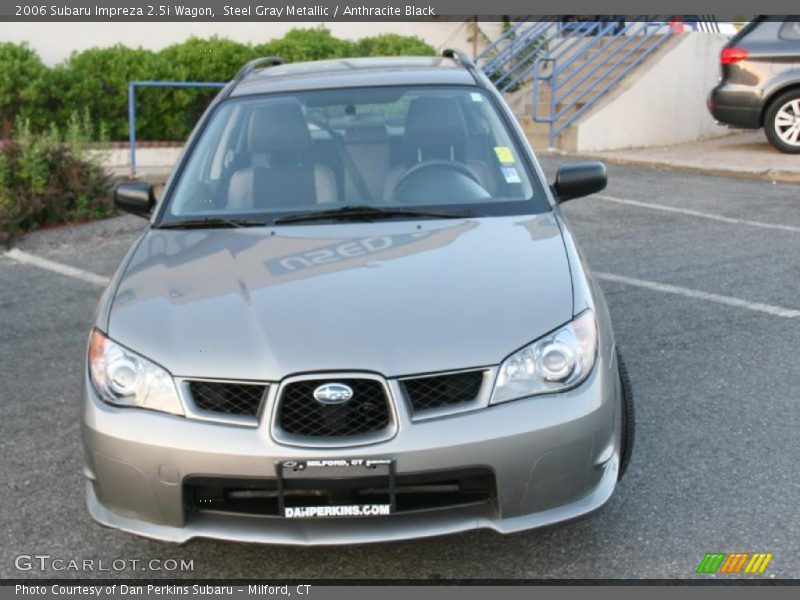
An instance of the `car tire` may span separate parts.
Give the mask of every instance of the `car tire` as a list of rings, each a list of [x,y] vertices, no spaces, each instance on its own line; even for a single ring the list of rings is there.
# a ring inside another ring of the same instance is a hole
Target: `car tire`
[[[771,144],[781,152],[793,154],[800,153],[800,89],[794,89],[781,94],[771,101],[765,114],[764,123],[765,134]]]
[[[635,436],[635,413],[631,383],[629,375],[621,353],[617,349],[617,359],[619,375],[621,386],[622,412],[621,427],[620,452],[620,465],[618,475],[618,480],[622,479],[629,465],[633,451]]]

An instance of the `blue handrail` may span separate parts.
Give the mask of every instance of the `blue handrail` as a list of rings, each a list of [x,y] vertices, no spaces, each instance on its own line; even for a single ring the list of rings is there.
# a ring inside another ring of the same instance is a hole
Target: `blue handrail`
[[[532,85],[532,117],[534,121],[549,123],[549,145],[554,145],[557,137],[602,96],[669,38],[673,31],[673,18],[641,15],[631,20],[579,21],[564,26],[560,19],[552,18],[546,21],[518,22],[480,55],[481,67],[493,80],[499,90],[506,93],[531,81]],[[544,83],[548,85],[550,92],[547,115],[540,114],[539,100]]]
[[[171,87],[184,88],[188,87],[209,88],[220,88],[225,87],[228,83],[216,82],[189,82],[167,81],[130,81],[128,87],[128,109],[131,170],[130,174],[132,178],[136,176],[136,122],[135,91],[136,87]]]
[[[550,22],[538,22],[517,32],[517,35],[506,39],[502,47],[497,49],[495,53],[486,59],[481,66],[485,72],[490,73],[501,69],[513,61],[520,51],[527,47],[528,41],[540,35],[550,26]]]
[[[596,23],[584,22],[572,28],[566,33],[561,32],[560,37],[529,37],[524,47],[532,46],[534,48],[522,57],[517,59],[510,69],[494,82],[501,92],[507,91],[522,83],[532,72],[534,67],[531,61],[544,50],[548,56],[558,56],[557,49],[569,47],[568,40],[579,38],[583,34],[588,34]],[[509,81],[508,78],[510,74],[515,74]],[[551,45],[553,39],[557,40],[555,44]]]
[[[660,37],[657,42],[644,48],[643,52],[616,74],[612,75],[617,68],[636,51],[640,49],[651,36],[645,36],[626,52],[604,71],[594,84],[585,89],[563,106],[560,110],[556,110],[553,114],[553,123],[550,134],[550,144],[553,145],[558,134],[565,130],[599,98],[624,77],[668,38],[663,31]],[[553,92],[553,104],[556,106],[567,97],[566,94],[560,97],[557,92]],[[567,113],[571,110],[593,91],[595,93],[571,114],[567,116]],[[557,123],[562,117],[566,117],[561,123]]]
[[[607,42],[586,58],[584,65],[580,65],[574,70],[564,75],[562,79],[565,82],[577,79],[572,85],[567,86],[562,83],[559,88],[565,87],[566,89],[560,95],[561,98],[566,98],[590,77],[600,71],[600,67],[604,67],[615,56],[619,55],[623,49],[627,47],[632,40],[639,40],[641,44],[645,41],[644,37],[638,36],[639,31],[634,31],[632,36],[624,35],[632,30],[632,27],[626,27],[611,37]],[[599,56],[603,51],[612,47],[615,41],[622,39],[623,43],[618,45],[616,49],[612,48],[610,53],[600,65],[593,71],[587,71],[582,77],[576,77],[585,67],[585,63],[588,63]],[[608,71],[609,72],[615,68],[629,56],[640,45],[636,45],[632,50],[617,61]],[[568,61],[559,69],[559,73],[565,73],[570,65],[572,61]],[[646,23],[643,29],[648,29]],[[601,74],[599,78],[604,77]]]
[[[509,78],[507,72],[494,83],[503,92],[530,78],[532,85],[532,101],[531,116],[535,122],[549,123],[549,142],[552,147],[561,133],[590,108],[606,93],[666,41],[674,31],[672,18],[641,15],[625,22],[615,21],[570,23],[570,27],[558,27],[539,42],[546,50],[542,52],[527,52],[524,57],[517,56],[513,62],[525,65]],[[550,88],[549,102],[539,103],[544,84]],[[547,106],[548,114],[540,114]],[[524,64],[534,58],[530,64]]]
[[[541,19],[532,22],[527,20],[521,21],[515,24],[502,36],[477,56],[476,62],[484,72],[491,74],[512,63],[520,52],[527,48],[528,41],[534,39],[542,34],[553,25],[553,21],[549,19]]]
[[[514,37],[521,28],[528,24],[529,19],[523,19],[515,23],[496,40],[474,58],[476,63],[494,52],[499,47],[501,47],[506,40]]]

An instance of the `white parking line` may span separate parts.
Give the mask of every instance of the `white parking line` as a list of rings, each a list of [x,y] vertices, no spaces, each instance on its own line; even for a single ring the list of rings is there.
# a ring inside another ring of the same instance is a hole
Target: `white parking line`
[[[36,256],[15,248],[4,253],[2,256],[9,258],[18,262],[30,265],[77,279],[103,287],[108,284],[109,278],[98,275],[94,273]]]
[[[610,281],[627,285],[702,300],[768,314],[774,316],[789,318],[795,318],[800,317],[800,310],[792,309],[761,303],[752,302],[739,298],[717,294],[656,282],[602,272],[594,272],[597,278],[604,281]]]
[[[800,227],[773,223],[769,223],[729,217],[698,211],[638,201],[600,194],[593,196],[601,200],[635,207],[674,213],[731,224],[800,233]]]

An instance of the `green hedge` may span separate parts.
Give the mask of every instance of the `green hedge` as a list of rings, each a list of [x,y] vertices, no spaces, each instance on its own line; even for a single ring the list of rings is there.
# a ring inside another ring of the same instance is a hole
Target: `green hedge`
[[[34,133],[28,120],[21,117],[17,118],[10,137],[0,142],[0,244],[10,245],[19,234],[44,226],[103,218],[113,213],[110,195],[111,180],[101,162],[101,150],[90,151],[90,140],[104,138],[104,132],[96,130],[86,111],[81,119],[73,111],[62,129],[52,125],[46,132]]]
[[[35,102],[36,98],[35,88],[38,81],[46,74],[47,70],[36,53],[25,44],[0,43],[0,119],[4,120],[4,130],[0,132],[0,139],[24,106]]]
[[[33,50],[24,44],[0,43],[0,139],[18,116],[28,119],[34,131],[46,131],[52,123],[65,123],[74,109],[87,110],[95,122],[103,124],[111,140],[126,140],[128,135],[127,110],[127,85],[132,80],[229,81],[246,61],[259,56],[277,55],[290,62],[331,58],[391,55],[433,55],[435,49],[417,37],[386,34],[363,38],[355,42],[336,38],[324,27],[309,29],[293,29],[280,39],[253,45],[215,37],[205,39],[193,38],[167,47],[158,52],[119,45],[73,53],[63,64],[47,69]],[[186,138],[193,125],[216,92],[197,88],[139,88],[137,92],[137,138],[143,140],[181,140]]]

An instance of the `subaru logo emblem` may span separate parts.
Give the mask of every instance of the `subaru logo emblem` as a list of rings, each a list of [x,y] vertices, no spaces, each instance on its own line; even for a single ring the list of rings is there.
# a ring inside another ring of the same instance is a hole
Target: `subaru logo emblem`
[[[314,398],[319,402],[323,404],[341,404],[350,400],[353,396],[353,389],[346,385],[339,383],[331,383],[318,386],[313,393]]]

